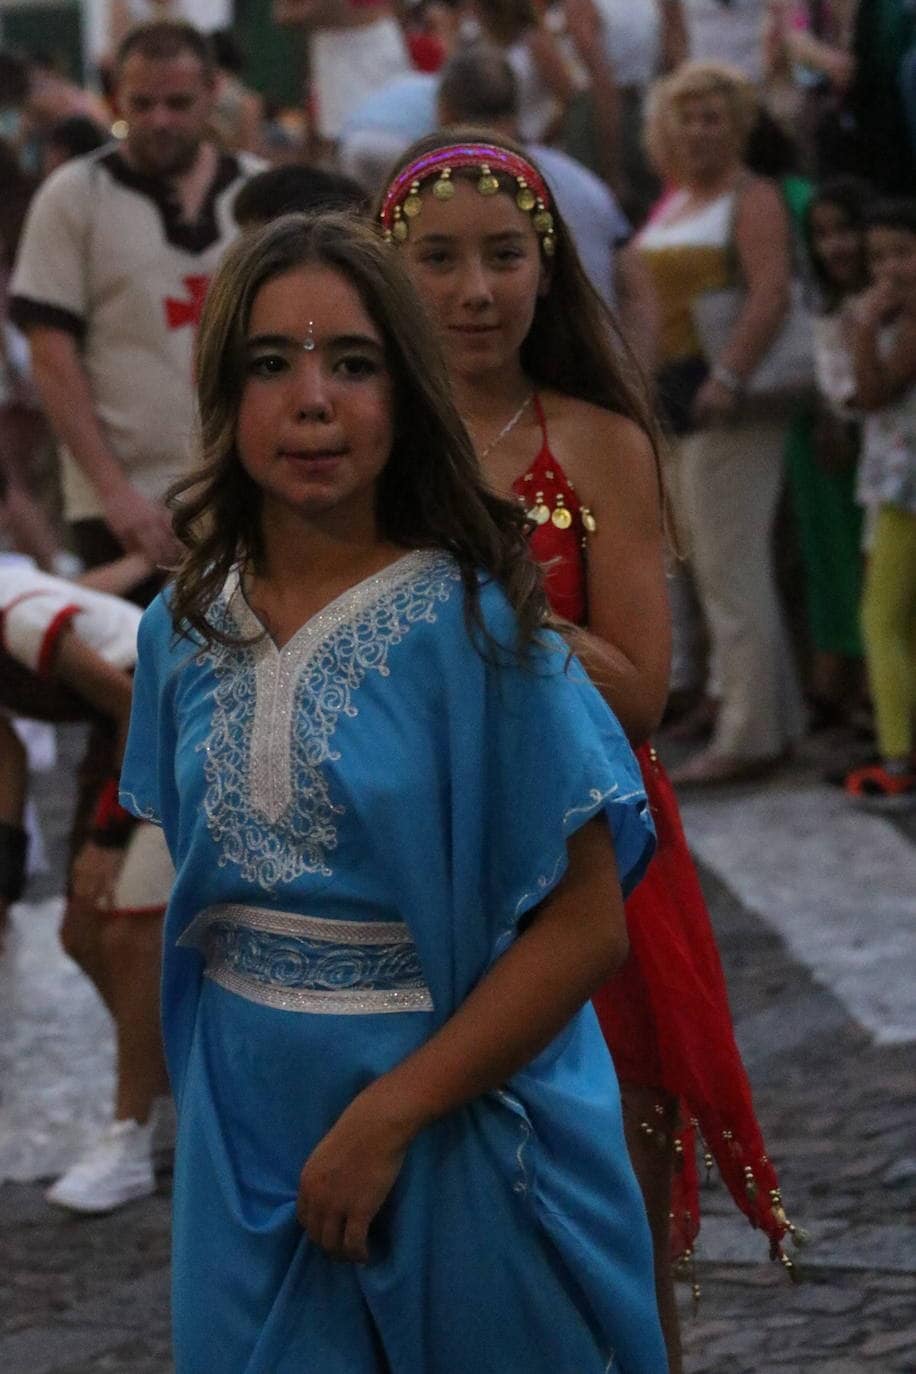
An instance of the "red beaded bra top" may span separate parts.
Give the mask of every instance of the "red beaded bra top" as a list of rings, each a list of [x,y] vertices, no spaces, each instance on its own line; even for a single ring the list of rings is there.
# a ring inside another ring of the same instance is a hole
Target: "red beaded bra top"
[[[535,394],[532,402],[542,432],[542,444],[530,467],[513,484],[512,491],[524,505],[535,526],[529,539],[533,555],[539,563],[549,565],[546,576],[546,588],[551,607],[555,613],[576,624],[586,624],[588,616],[585,553],[587,538],[596,528],[593,515],[580,501],[574,487],[550,449],[545,417],[540,398]]]

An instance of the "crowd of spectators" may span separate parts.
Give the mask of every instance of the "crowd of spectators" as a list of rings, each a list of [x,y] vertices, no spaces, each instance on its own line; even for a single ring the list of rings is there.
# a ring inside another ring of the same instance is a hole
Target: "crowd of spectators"
[[[873,201],[912,196],[916,184],[913,8],[902,0],[863,5],[847,0],[658,0],[638,6],[618,0],[466,0],[423,0],[403,11],[382,0],[275,0],[274,21],[307,31],[302,105],[283,111],[245,84],[245,55],[231,31],[215,32],[208,135],[223,149],[311,171],[311,189],[302,200],[303,170],[289,204],[370,202],[392,161],[414,140],[446,124],[487,126],[521,140],[548,176],[596,290],[615,309],[639,361],[654,378],[671,441],[670,485],[682,555],[671,563],[676,635],[672,713],[689,704],[678,733],[709,741],[680,777],[693,783],[758,771],[781,759],[807,725],[862,725],[868,702],[860,621],[861,582],[874,519],[861,532],[855,473],[866,412],[851,363],[859,302],[877,289],[864,243]],[[43,55],[4,51],[0,55],[5,195],[0,232],[5,279],[12,267],[28,199],[42,178],[125,131],[106,58],[95,80],[82,87],[55,71]],[[4,332],[5,392],[0,421],[6,538],[47,568],[71,569],[71,552],[54,532],[50,434],[28,371],[26,339],[7,321]],[[754,377],[784,325],[807,313],[811,355],[793,387],[764,394]],[[818,226],[844,206],[858,237],[856,281],[837,286]],[[741,307],[712,358],[697,323],[704,295],[741,288]],[[112,11],[112,45],[138,20],[182,17],[181,3],[151,3]],[[804,608],[780,606],[774,568],[775,561],[802,574]],[[876,331],[885,341],[897,326],[889,285]],[[848,353],[846,395],[822,382]],[[881,399],[907,411],[894,386]],[[840,201],[823,200],[841,177]]]
[[[153,493],[179,473],[182,454],[161,447],[189,419],[191,334],[214,255],[236,232],[290,210],[345,207],[362,214],[403,149],[438,127],[476,125],[520,140],[548,180],[596,291],[617,314],[635,363],[652,381],[667,439],[674,650],[668,723],[672,736],[699,746],[675,773],[674,782],[695,787],[770,774],[808,731],[834,732],[837,776],[853,802],[877,806],[916,805],[916,11],[906,0],[557,0],[421,0],[405,10],[388,0],[275,0],[274,22],[306,31],[302,102],[285,109],[247,84],[245,53],[232,32],[213,33],[190,87],[150,88],[150,65],[171,61],[170,51],[129,47],[137,19],[181,23],[182,5],[149,1],[116,10],[111,57],[81,86],[40,55],[0,50],[0,279],[5,307],[0,350],[0,541],[47,573],[70,578],[130,558],[136,593],[171,552],[166,518]],[[116,220],[121,188],[141,189],[183,263],[177,294],[159,290],[182,347],[140,381],[130,370],[143,308],[137,219]],[[0,789],[0,911],[21,889],[21,788]],[[117,393],[147,399],[136,443]],[[93,282],[105,278],[105,307],[94,317]],[[66,492],[61,505],[56,450],[62,441]],[[14,758],[17,747],[3,717],[0,741]]]

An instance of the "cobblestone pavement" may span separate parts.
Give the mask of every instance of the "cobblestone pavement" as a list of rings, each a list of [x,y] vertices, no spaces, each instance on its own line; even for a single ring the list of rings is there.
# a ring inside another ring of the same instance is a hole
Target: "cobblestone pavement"
[[[861,914],[861,939],[853,939],[833,909],[801,904],[792,921],[827,932],[837,972],[811,974],[811,929],[787,932],[781,893],[760,875],[739,901],[731,873],[726,886],[715,863],[702,871],[729,978],[733,1009],[771,1155],[778,1165],[789,1215],[813,1235],[800,1257],[806,1280],[795,1287],[765,1256],[765,1243],[736,1214],[716,1182],[703,1194],[704,1220],[698,1249],[699,1313],[691,1315],[688,1288],[682,1290],[687,1374],[902,1374],[916,1370],[916,1149],[913,1050],[900,1021],[900,989],[912,990],[912,967],[893,960],[894,942],[876,948],[888,994],[885,1005],[870,992],[860,1008],[855,967],[869,978],[870,909],[898,912],[900,873],[871,876],[873,899]],[[111,1217],[80,1221],[48,1208],[37,1172],[49,1172],[104,1112],[111,1072],[104,1018],[62,963],[52,974],[54,908],[46,901],[60,884],[54,868],[29,894],[36,904],[19,909],[20,941],[33,952],[23,963],[0,960],[0,1004],[7,1008],[0,1029],[0,1176],[10,1179],[0,1187],[0,1369],[5,1374],[161,1374],[170,1371],[167,1318],[169,1177],[162,1174],[158,1194]],[[830,803],[817,793],[813,771],[804,768],[769,790],[775,805],[761,812],[761,788],[726,796],[720,822],[727,828],[737,813],[761,829],[761,849],[779,846],[766,827],[786,825],[787,792],[804,790],[809,821],[802,841],[832,869],[846,862],[853,883],[856,857],[837,853]],[[64,770],[39,780],[39,803],[54,860],[69,803]],[[705,801],[685,804],[685,819],[702,855],[716,857],[717,821]],[[62,761],[72,762],[76,737],[63,737]],[[913,827],[892,829],[897,838],[914,840]],[[64,990],[68,1015],[59,1015]]]

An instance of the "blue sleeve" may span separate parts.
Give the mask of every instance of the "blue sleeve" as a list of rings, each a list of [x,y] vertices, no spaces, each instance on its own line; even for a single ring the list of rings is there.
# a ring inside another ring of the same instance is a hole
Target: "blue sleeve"
[[[137,663],[134,675],[130,724],[121,773],[120,800],[125,809],[142,819],[163,825],[166,802],[163,796],[162,773],[163,753],[168,750],[166,708],[164,688],[169,660],[169,645],[173,634],[171,618],[161,594],[145,612],[139,626]]]
[[[490,727],[486,751],[488,830],[491,840],[489,899],[508,929],[549,894],[568,869],[568,838],[593,818],[603,814],[611,832],[622,890],[627,896],[641,878],[654,850],[654,829],[639,767],[618,721],[560,636],[545,633],[524,664],[504,657],[490,672],[488,712]],[[507,605],[503,614],[487,614],[488,627],[505,644],[504,630],[515,631]]]

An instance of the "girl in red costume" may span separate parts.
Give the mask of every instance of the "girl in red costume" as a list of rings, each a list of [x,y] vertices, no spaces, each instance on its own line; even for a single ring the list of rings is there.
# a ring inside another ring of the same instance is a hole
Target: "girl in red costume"
[[[648,740],[663,710],[668,681],[669,631],[665,580],[663,498],[654,425],[643,393],[611,319],[583,275],[572,241],[541,175],[523,152],[507,140],[471,130],[463,140],[452,133],[424,138],[406,153],[377,210],[386,236],[398,245],[443,334],[454,395],[494,489],[523,501],[532,522],[531,547],[547,568],[547,587],[553,610],[577,626],[575,646],[637,748],[658,831],[659,849],[647,876],[626,905],[631,954],[626,967],[596,997],[595,1004],[621,1083],[630,1154],[643,1190],[655,1244],[657,1291],[673,1374],[682,1370],[671,1261],[689,1260],[700,1224],[695,1139],[699,1131],[740,1209],[769,1236],[773,1254],[793,1268],[780,1243],[789,1228],[753,1109],[749,1086],[734,1038],[723,975],[708,915],[669,782]],[[553,741],[543,740],[544,767],[549,770]]]

